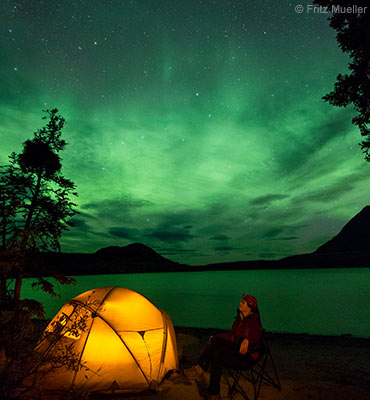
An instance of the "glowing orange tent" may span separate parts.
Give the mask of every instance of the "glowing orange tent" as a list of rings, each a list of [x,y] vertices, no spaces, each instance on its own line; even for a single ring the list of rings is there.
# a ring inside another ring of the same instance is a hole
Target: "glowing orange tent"
[[[120,287],[103,287],[83,293],[67,302],[49,324],[45,332],[45,338],[36,349],[46,355],[52,352],[59,352],[61,348],[52,341],[49,333],[58,328],[64,344],[73,344],[73,351],[78,355],[81,367],[78,371],[69,370],[65,367],[56,369],[47,375],[46,382],[49,389],[66,390],[73,388],[89,392],[107,392],[124,393],[141,391],[150,387],[155,388],[161,381],[168,371],[178,369],[178,360],[175,334],[171,320],[167,313],[153,305],[147,298],[132,290]]]

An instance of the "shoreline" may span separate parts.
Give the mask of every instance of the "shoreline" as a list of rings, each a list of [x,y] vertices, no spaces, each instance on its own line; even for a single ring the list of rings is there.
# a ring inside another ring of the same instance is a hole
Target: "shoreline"
[[[292,400],[349,400],[355,399],[370,400],[370,338],[359,338],[347,335],[335,336],[265,332],[265,336],[271,350],[272,355],[283,388],[280,392],[269,386],[263,384],[260,395],[261,399]],[[203,328],[192,328],[175,326],[180,365],[180,375],[183,370],[196,363],[198,358],[208,341],[209,336],[224,331],[219,329]],[[229,381],[224,370],[221,393],[226,400],[228,391]],[[208,376],[202,387],[198,385],[201,400],[205,397]],[[241,399],[240,395],[234,395],[233,400]],[[197,396],[188,398],[197,399]],[[172,400],[171,395],[167,398]],[[174,386],[172,390],[177,390]]]
[[[265,335],[269,345],[282,387],[280,391],[266,384],[262,385],[259,398],[266,400],[353,400],[357,399],[370,400],[370,339],[357,338],[349,336],[331,336],[266,332]],[[205,373],[203,379],[199,382],[190,380],[184,376],[183,371],[196,363],[211,334],[216,334],[223,330],[207,328],[194,328],[175,326],[179,361],[179,370],[170,374],[161,383],[157,392],[146,391],[141,393],[120,395],[92,395],[92,399],[117,400],[207,400],[207,389],[209,378],[209,372]],[[225,369],[221,381],[221,399],[229,400],[228,391],[231,385],[231,381]],[[251,385],[242,381],[243,387],[247,392],[248,396],[253,400],[253,389]],[[243,400],[239,393],[235,393],[231,400]]]
[[[267,331],[266,329],[265,334],[268,337],[291,337],[292,339],[296,337],[299,338],[309,338],[316,339],[319,341],[326,341],[329,343],[336,342],[339,344],[347,341],[359,341],[361,345],[366,345],[367,343],[370,347],[370,336],[368,337],[357,336],[350,334],[331,335],[315,334],[307,333],[303,332],[301,333],[297,333],[273,331]],[[192,327],[184,326],[174,326],[175,332],[183,333],[192,334],[196,336],[201,337],[217,333],[225,332],[225,329],[215,328]]]
[[[370,338],[360,338],[347,335],[332,336],[270,332],[266,331],[265,337],[269,345],[282,387],[280,391],[263,383],[261,388],[260,399],[269,400],[370,400]],[[149,390],[132,394],[100,394],[94,393],[90,394],[90,399],[121,400],[201,400],[207,399],[207,389],[209,378],[209,372],[205,373],[200,383],[186,378],[183,371],[196,363],[210,336],[225,331],[220,329],[174,326],[176,337],[179,362],[179,369],[168,374],[155,392]],[[221,380],[221,391],[222,399],[229,399],[228,392],[232,384],[225,368]],[[41,334],[48,320],[39,320],[35,325]],[[241,381],[251,400],[253,397],[251,384]],[[233,395],[232,400],[243,400],[239,393]],[[50,397],[54,400],[65,397]]]
[[[191,266],[189,265],[185,268],[169,269],[151,268],[146,270],[136,271],[125,269],[112,271],[108,271],[101,270],[91,273],[87,271],[80,271],[76,270],[72,271],[63,271],[59,270],[48,273],[43,272],[38,274],[33,272],[27,271],[25,275],[24,279],[47,278],[53,278],[54,275],[62,274],[72,278],[77,277],[115,275],[128,274],[132,275],[139,274],[154,274],[179,273],[210,272],[248,271],[265,271],[272,270],[277,271],[288,270],[324,270],[347,269],[355,270],[358,269],[370,269],[370,265],[354,265],[350,266],[346,265],[320,265],[316,266],[312,265],[287,265],[271,266],[265,265],[230,267],[209,267],[208,265],[202,266]]]

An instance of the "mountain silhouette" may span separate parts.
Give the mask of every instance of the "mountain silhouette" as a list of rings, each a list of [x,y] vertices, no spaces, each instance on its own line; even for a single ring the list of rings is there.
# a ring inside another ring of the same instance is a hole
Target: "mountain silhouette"
[[[250,269],[269,269],[292,268],[315,268],[370,267],[370,206],[366,206],[348,222],[344,226],[338,234],[311,253],[295,255],[276,260],[267,260],[245,261],[227,263],[209,264],[207,267],[211,269],[231,269],[235,270]]]
[[[29,269],[28,276],[46,276],[60,272],[66,275],[84,275],[107,274],[135,273],[148,272],[165,272],[182,271],[187,270],[187,265],[178,263],[170,260],[162,256],[146,245],[138,243],[134,243],[123,247],[117,246],[112,246],[100,249],[94,253],[60,253],[52,252],[43,254],[43,262],[38,264],[36,269]]]
[[[316,254],[353,252],[370,252],[370,206],[366,206],[346,224],[338,234],[330,240],[319,247],[315,252]]]
[[[338,234],[311,253],[290,256],[279,260],[260,260],[218,263],[198,266],[192,266],[175,262],[165,258],[149,247],[143,244],[135,243],[125,246],[114,246],[103,248],[93,253],[39,253],[27,269],[28,276],[48,276],[59,272],[66,275],[88,275],[157,272],[174,272],[214,270],[276,269],[287,268],[324,268],[357,267],[370,267],[370,206],[366,206],[346,224]]]
[[[115,266],[119,269],[124,265],[125,269],[129,269],[136,273],[139,270],[143,272],[148,272],[148,270],[153,269],[158,272],[158,268],[165,272],[167,270],[181,265],[162,256],[146,245],[139,243],[134,243],[123,247],[117,246],[112,246],[100,249],[95,254],[95,263],[97,267],[106,265]]]
[[[282,267],[291,267],[293,266],[310,268],[321,267],[370,267],[370,206],[366,206],[348,222],[344,226],[338,234],[328,241],[319,247],[312,253],[287,257],[275,262]]]

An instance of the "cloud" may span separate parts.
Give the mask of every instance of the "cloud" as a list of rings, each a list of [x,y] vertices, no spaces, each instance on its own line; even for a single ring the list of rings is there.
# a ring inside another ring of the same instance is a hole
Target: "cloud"
[[[284,228],[282,227],[278,227],[280,228],[273,228],[269,229],[264,233],[262,237],[267,238],[274,238],[283,232],[284,232]]]
[[[298,231],[299,231],[308,226],[307,224],[301,224],[299,225],[286,225],[278,227],[274,227],[266,230],[262,236],[262,237],[267,239],[270,240],[275,240],[279,241],[280,240],[287,241],[299,239],[301,238],[297,235]]]
[[[299,237],[297,236],[288,236],[290,237],[285,237],[273,238],[270,240],[282,240],[286,241],[299,239]]]
[[[73,225],[74,226],[70,229],[74,229],[75,228],[81,230],[86,230],[86,231],[90,229],[89,225],[86,223],[84,219],[76,217],[75,217],[70,220],[70,221]]]
[[[63,233],[63,237],[81,237],[79,236],[85,237],[91,234],[93,235],[97,233],[94,230],[86,220],[90,219],[88,214],[83,213],[79,213],[78,216],[73,217],[70,221],[73,225],[69,230]]]
[[[275,252],[262,252],[264,253],[260,253],[256,256],[259,258],[266,259],[279,259],[284,257],[287,255],[281,255],[277,256]]]
[[[140,230],[136,229],[133,229],[125,227],[111,227],[113,228],[109,228],[108,233],[113,236],[116,237],[123,239],[131,240],[133,241],[137,240],[140,236]]]
[[[183,230],[177,229],[179,230],[163,230],[155,231],[149,234],[146,234],[147,237],[157,239],[164,242],[168,243],[181,242],[185,242],[190,240],[194,238],[194,236],[190,234],[187,230]]]
[[[217,246],[219,247],[215,247],[214,250],[222,252],[226,252],[229,253],[230,251],[239,250],[241,249],[231,246]]]
[[[304,181],[307,182],[310,176],[316,177],[319,172],[323,173],[332,170],[335,158],[324,159],[320,162],[313,163],[314,155],[319,152],[333,140],[338,140],[338,136],[344,137],[351,129],[350,118],[348,110],[340,109],[341,110],[331,109],[325,114],[316,115],[314,119],[311,114],[312,110],[308,108],[297,113],[296,120],[302,119],[302,126],[293,126],[287,130],[286,126],[281,127],[280,137],[289,138],[289,141],[283,140],[275,143],[275,159],[280,171],[279,173],[294,175],[300,179],[300,170],[304,176]],[[306,167],[310,164],[310,168]],[[298,130],[300,134],[297,134]]]
[[[160,254],[167,257],[167,256],[170,257],[174,256],[174,260],[175,259],[180,256],[188,256],[186,255],[196,256],[200,255],[199,249],[191,248],[184,249],[177,246],[168,248],[169,247],[163,248],[159,246],[153,246],[153,249]]]
[[[270,195],[266,195],[258,197],[254,199],[249,203],[252,205],[256,205],[267,204],[274,201],[282,200],[289,197],[289,195],[279,194],[268,194]]]
[[[228,236],[223,234],[217,234],[209,238],[212,240],[222,241],[232,239]]]
[[[187,249],[175,247],[166,247],[164,248],[160,246],[153,246],[153,250],[154,249],[162,254],[163,253],[172,254],[185,253],[183,254],[192,253],[199,253],[199,249],[193,248],[187,248]]]
[[[189,229],[193,227],[192,221],[196,221],[199,216],[199,211],[190,209],[189,210],[173,211],[168,212],[167,210],[154,216],[154,218],[161,220],[161,226],[168,227],[177,227],[183,225],[184,229]]]
[[[331,200],[335,200],[339,198],[344,194],[346,194],[355,189],[357,183],[362,181],[368,179],[364,174],[360,173],[355,173],[350,175],[345,176],[337,180],[332,184],[328,187],[315,190],[296,198],[297,201],[310,202],[326,202]]]
[[[96,237],[100,238],[100,245],[102,245],[101,238],[108,239],[108,240],[113,237],[105,231],[98,230],[93,227],[88,223],[87,224],[86,219],[91,219],[89,215],[83,213],[78,215],[83,216],[83,218],[78,218],[76,217],[71,219],[71,222],[75,225],[68,230],[64,232],[61,241],[63,245],[70,239],[79,239],[79,241],[84,243],[84,249],[86,245],[88,248],[90,240],[94,241]]]
[[[233,217],[229,215],[228,219],[220,218],[214,218],[210,215],[209,215],[208,211],[204,211],[202,217],[198,217],[198,225],[197,234],[203,237],[208,237],[214,240],[223,240],[223,236],[227,236],[229,240],[230,238],[224,233],[219,232],[226,232],[230,230],[235,231],[235,221]],[[221,234],[220,239],[215,239]],[[210,221],[216,221],[210,224],[209,220]],[[240,217],[238,216],[238,220],[240,221]]]
[[[149,201],[141,199],[134,199],[127,196],[123,196],[122,198],[110,199],[103,200],[95,202],[87,203],[81,206],[82,209],[103,210],[110,210],[114,211],[121,210],[128,210],[140,208],[145,206],[151,204]]]
[[[136,211],[152,204],[151,202],[146,200],[140,199],[135,199],[128,196],[123,196],[122,198],[108,199],[103,200],[84,204],[81,207],[81,209],[86,211],[90,216],[94,216],[97,220],[112,221],[121,221],[130,222],[135,221],[133,217],[138,212]]]

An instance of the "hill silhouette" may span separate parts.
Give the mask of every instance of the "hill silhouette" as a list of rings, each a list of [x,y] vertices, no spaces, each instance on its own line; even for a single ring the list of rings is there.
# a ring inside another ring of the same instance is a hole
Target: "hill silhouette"
[[[144,272],[148,272],[154,265],[156,270],[160,267],[164,271],[172,268],[181,266],[182,264],[172,261],[162,256],[156,252],[150,247],[140,243],[134,243],[123,247],[117,246],[112,246],[98,250],[95,254],[95,261],[98,267],[106,265],[106,263],[111,266],[115,266],[118,268],[124,262],[125,266],[135,272],[139,269]]]
[[[322,254],[350,252],[358,253],[365,252],[370,252],[370,206],[366,206],[347,223],[338,234],[330,240],[319,247],[315,252],[317,254]]]
[[[162,256],[145,244],[135,243],[125,246],[114,246],[103,248],[94,253],[44,253],[38,256],[28,269],[28,276],[48,276],[60,272],[67,275],[87,275],[133,273],[156,272],[176,272],[214,270],[274,269],[291,268],[327,268],[350,267],[370,267],[370,206],[366,206],[346,224],[338,234],[311,253],[296,255],[276,260],[262,260],[216,263],[198,266],[192,266],[172,261]]]
[[[328,241],[319,247],[312,253],[289,257],[276,262],[280,265],[291,266],[295,264],[302,267],[370,267],[370,206],[366,206],[348,222],[344,226],[338,234]]]
[[[66,275],[85,275],[108,274],[133,273],[150,272],[169,272],[186,270],[187,266],[170,260],[162,256],[146,245],[138,243],[134,243],[123,247],[117,246],[112,246],[101,249],[94,253],[60,253],[52,252],[43,254],[42,261],[37,263],[37,269],[28,269],[29,276],[48,276],[52,273],[61,272]]]

